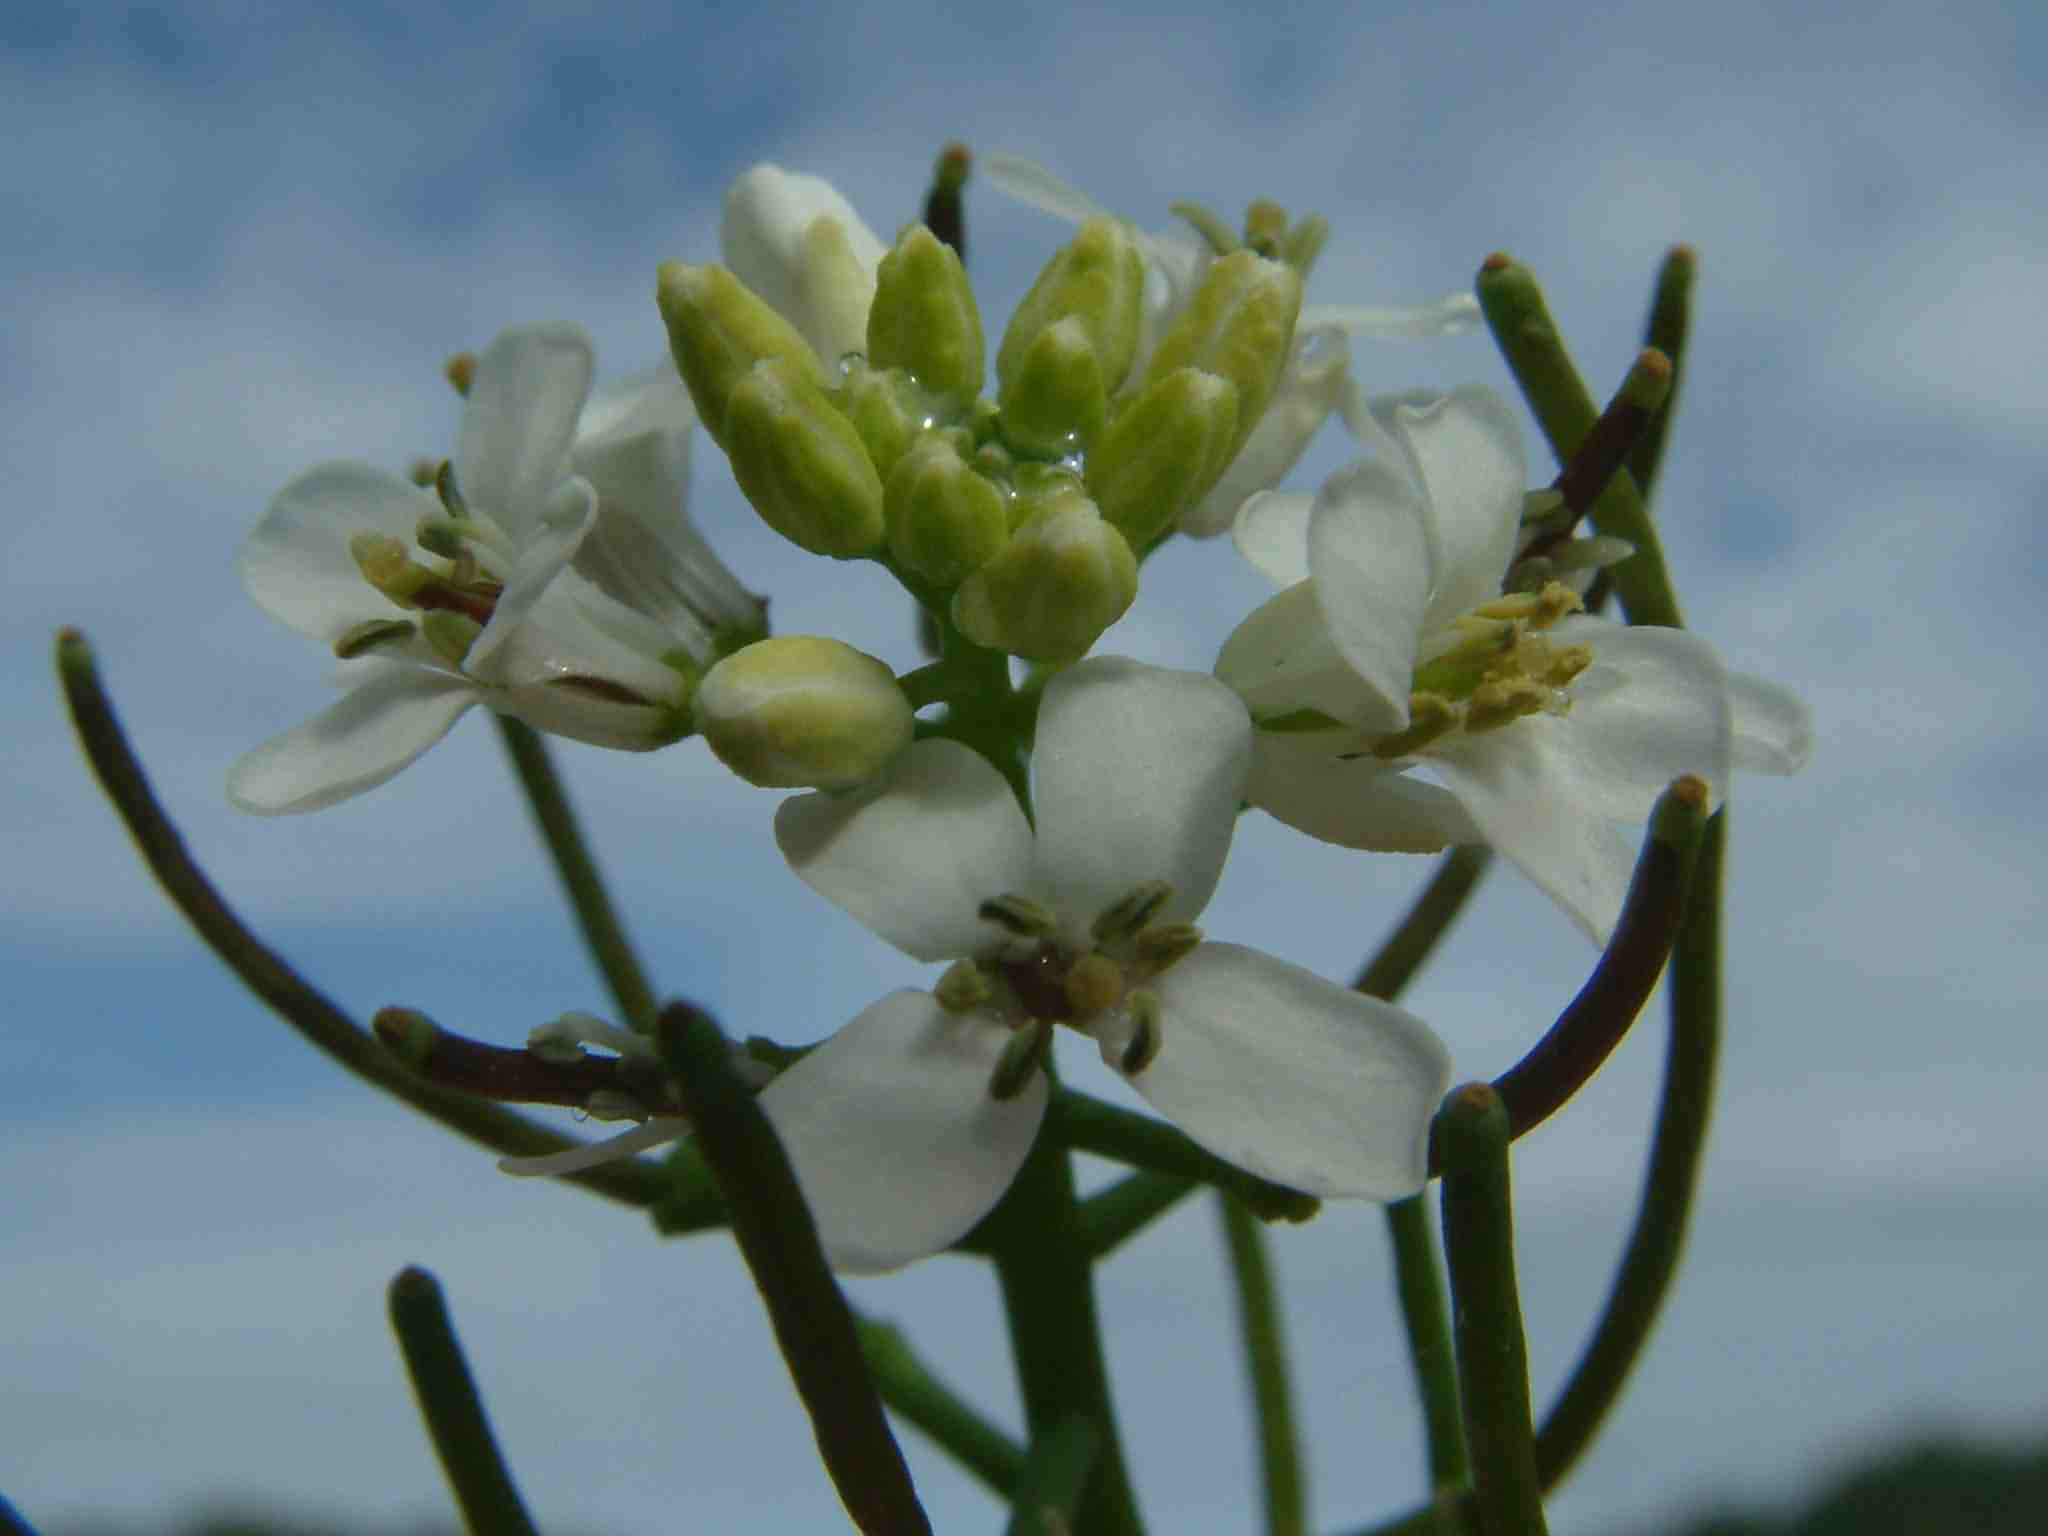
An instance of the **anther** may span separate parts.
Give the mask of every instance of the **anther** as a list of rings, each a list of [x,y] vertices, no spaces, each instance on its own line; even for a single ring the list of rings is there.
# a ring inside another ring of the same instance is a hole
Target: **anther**
[[[1121,1054],[1118,1065],[1127,1076],[1134,1076],[1143,1072],[1156,1058],[1163,1043],[1161,1009],[1157,996],[1149,991],[1140,990],[1132,994],[1128,1003],[1128,1013],[1133,1030],[1132,1037]]]
[[[993,994],[989,979],[972,960],[960,960],[951,965],[935,985],[932,993],[943,1010],[955,1015],[965,1014],[988,1004]]]
[[[1034,1021],[1014,1031],[1004,1047],[989,1080],[989,1095],[1000,1102],[1012,1099],[1024,1091],[1040,1067],[1049,1048],[1052,1025],[1046,1021]]]
[[[1139,885],[1096,917],[1091,925],[1091,935],[1097,943],[1107,943],[1131,936],[1147,926],[1171,897],[1171,885],[1162,881],[1148,881]]]
[[[1017,937],[1037,939],[1048,937],[1057,931],[1057,916],[1041,903],[1018,893],[1007,893],[996,898],[983,902],[977,910],[977,915],[983,920],[994,924]]]
[[[342,634],[333,645],[336,658],[344,660],[354,659],[388,643],[409,639],[414,632],[414,625],[406,620],[370,620],[353,626]]]
[[[1148,976],[1160,976],[1205,941],[1201,928],[1189,923],[1165,923],[1148,928],[1138,936],[1135,948],[1137,960]]]
[[[1457,706],[1440,694],[1418,691],[1409,696],[1410,724],[1406,729],[1384,738],[1370,748],[1372,755],[1383,760],[1391,760],[1413,754],[1452,730],[1461,722]]]

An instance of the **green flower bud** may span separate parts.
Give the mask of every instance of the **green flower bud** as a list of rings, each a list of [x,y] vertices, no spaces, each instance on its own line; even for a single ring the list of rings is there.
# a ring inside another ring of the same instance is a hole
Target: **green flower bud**
[[[1251,434],[1272,396],[1289,355],[1302,297],[1301,276],[1293,267],[1240,248],[1212,262],[1199,289],[1153,353],[1145,376],[1147,389],[1183,367],[1197,367],[1228,380],[1236,389],[1238,414],[1231,459]]]
[[[1046,663],[1066,663],[1084,655],[1103,631],[1127,610],[1137,591],[1137,563],[1130,546],[1077,486],[1054,498],[1018,529],[995,558],[969,576],[953,597],[952,620],[975,643]]]
[[[1181,368],[1151,384],[1116,416],[1088,457],[1085,480],[1105,519],[1141,550],[1173,526],[1182,511],[1204,495],[1229,465],[1238,422],[1237,389],[1227,380],[1197,368]]]
[[[770,788],[848,788],[873,778],[911,739],[913,712],[888,665],[837,640],[812,636],[782,636],[751,644],[709,669],[693,700],[696,726],[719,759],[750,784]]]
[[[997,375],[1006,385],[1042,332],[1070,317],[1078,318],[1093,352],[1105,394],[1113,394],[1121,386],[1134,360],[1142,326],[1146,276],[1145,259],[1129,226],[1100,215],[1083,223],[1072,241],[1051,259],[1011,318],[997,357]]]
[[[1001,384],[1001,432],[1008,445],[1020,453],[1051,458],[1086,452],[1103,427],[1107,414],[1107,389],[1085,326],[1079,316],[1069,316],[1041,332]]]
[[[981,390],[985,368],[985,344],[976,302],[960,257],[922,224],[910,226],[878,266],[875,298],[867,316],[867,360],[877,368],[903,368],[930,391],[963,400],[974,398]]]
[[[926,394],[902,369],[883,370],[855,364],[838,394],[839,407],[858,433],[879,476],[886,480],[898,461],[932,419]]]
[[[922,435],[897,464],[885,485],[885,507],[890,551],[900,565],[941,588],[950,588],[998,554],[1008,538],[1008,510],[1004,493],[970,466],[946,434],[935,432]]]
[[[726,420],[733,391],[756,363],[769,358],[784,358],[816,388],[823,389],[831,382],[815,353],[799,332],[782,316],[723,266],[668,262],[658,269],[657,300],[670,337],[671,352],[708,432],[723,449],[727,446]]]
[[[737,483],[765,522],[792,542],[812,552],[847,559],[866,554],[881,543],[883,532],[883,486],[858,432],[797,362],[773,357],[755,364],[732,390],[728,407],[726,447]]]

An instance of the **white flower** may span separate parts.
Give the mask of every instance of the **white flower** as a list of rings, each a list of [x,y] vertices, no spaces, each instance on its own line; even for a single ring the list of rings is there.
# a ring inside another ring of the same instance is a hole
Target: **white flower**
[[[1278,483],[1300,458],[1318,427],[1342,401],[1348,377],[1349,337],[1386,338],[1449,335],[1470,329],[1478,319],[1477,303],[1469,293],[1456,293],[1429,305],[1406,307],[1303,305],[1288,364],[1260,422],[1216,485],[1180,518],[1181,531],[1206,538],[1227,529],[1246,498]],[[1194,295],[1216,253],[1213,243],[1179,230],[1137,233],[1154,276],[1148,288],[1144,331],[1131,377],[1143,377],[1145,359]],[[996,152],[977,162],[989,183],[1026,204],[1077,224],[1106,211],[1043,167],[1020,157]]]
[[[1449,1080],[1444,1048],[1414,1017],[1251,949],[1203,941],[1189,924],[1211,897],[1227,852],[1250,758],[1249,724],[1240,701],[1208,677],[1097,657],[1062,672],[1046,687],[1031,767],[1036,830],[997,769],[961,743],[936,738],[913,745],[881,782],[854,796],[793,796],[777,814],[777,839],[796,874],[888,942],[920,961],[956,961],[935,994],[904,990],[882,998],[763,1092],[837,1266],[888,1269],[951,1244],[995,1204],[1029,1151],[1046,1103],[1045,1078],[1033,1068],[1011,1098],[991,1097],[991,1076],[1054,1021],[1094,1037],[1106,1062],[1201,1145],[1252,1172],[1314,1194],[1392,1199],[1415,1192],[1425,1177],[1427,1124]]]
[[[267,814],[318,809],[384,783],[434,743],[477,702],[556,733],[616,748],[649,749],[682,735],[694,674],[735,642],[760,633],[762,612],[689,524],[683,510],[691,406],[671,368],[587,399],[594,362],[588,339],[574,326],[536,326],[504,332],[479,358],[467,397],[457,451],[438,495],[373,465],[331,462],[287,484],[243,546],[238,563],[247,590],[264,611],[343,657],[345,695],[321,715],[248,753],[230,772],[229,798],[243,809]]]
[[[1785,774],[1801,767],[1811,743],[1805,708],[1785,689],[1759,678],[1727,675],[1710,645],[1687,632],[1572,617],[1578,596],[1555,582],[1542,592],[1502,597],[1501,579],[1515,553],[1526,479],[1519,427],[1503,401],[1476,386],[1444,397],[1390,401],[1358,429],[1378,440],[1379,454],[1333,476],[1313,499],[1273,495],[1248,502],[1235,525],[1239,549],[1285,590],[1253,613],[1226,641],[1215,671],[1244,697],[1260,728],[1248,800],[1324,841],[1379,851],[1427,851],[1462,842],[1489,842],[1509,857],[1599,943],[1611,933],[1655,796],[1682,773],[1703,777],[1719,802],[1734,767]]]
[[[876,287],[876,272],[886,248],[837,190],[823,179],[763,163],[741,175],[726,195],[720,243],[726,266],[750,289],[788,319],[830,369],[848,354],[867,350],[866,326]]]

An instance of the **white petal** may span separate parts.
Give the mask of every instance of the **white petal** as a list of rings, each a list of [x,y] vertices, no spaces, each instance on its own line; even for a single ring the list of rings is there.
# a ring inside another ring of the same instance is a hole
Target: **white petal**
[[[656,1117],[614,1135],[549,1154],[502,1158],[498,1164],[500,1171],[518,1177],[567,1175],[629,1158],[642,1151],[690,1136],[691,1123],[682,1117]]]
[[[1304,305],[1297,323],[1302,326],[1336,326],[1358,336],[1379,339],[1416,339],[1461,334],[1475,327],[1481,317],[1476,298],[1468,292],[1450,294],[1433,303],[1415,306],[1356,306]]]
[[[1007,782],[987,761],[961,743],[934,738],[912,745],[877,784],[853,795],[803,794],[784,800],[775,821],[776,840],[792,870],[815,890],[888,942],[918,960],[936,961],[970,956],[999,935],[976,915],[983,901],[1027,889],[1032,865],[1031,829]]]
[[[1263,1177],[1315,1195],[1393,1200],[1414,1194],[1426,1180],[1428,1125],[1450,1082],[1449,1054],[1424,1023],[1397,1007],[1350,991],[1257,951],[1226,944],[1203,944],[1153,983],[1163,1006],[1159,1054],[1131,1084],[1195,1140],[1219,1156]]]
[[[1228,850],[1251,756],[1249,717],[1238,695],[1209,675],[1151,667],[1119,657],[1094,657],[1065,670],[1046,685],[1032,761],[1033,802],[1037,819],[1037,868],[1032,891],[1070,923],[1082,927],[1145,880],[1164,880],[1173,893],[1161,915],[1167,921],[1189,921],[1208,903]]]
[[[1246,799],[1277,819],[1317,839],[1342,846],[1379,852],[1428,853],[1451,845],[1485,840],[1455,795],[1363,753],[1357,737],[1338,733],[1260,733],[1256,739],[1254,764]]]
[[[1105,209],[1042,165],[1020,156],[998,151],[978,156],[973,167],[978,180],[1026,205],[1078,225],[1091,217],[1108,216]]]
[[[1502,579],[1514,551],[1526,486],[1526,468],[1519,423],[1499,396],[1481,386],[1467,386],[1422,407],[1402,400],[1390,403],[1381,421],[1401,444],[1425,492],[1432,544],[1434,588],[1424,632],[1433,634],[1458,615],[1499,595]]]
[[[1016,1097],[998,1102],[988,1093],[989,1080],[1011,1036],[1006,1026],[985,1015],[951,1016],[927,993],[905,990],[883,997],[762,1090],[759,1101],[779,1134],[809,1205],[829,1262],[843,1272],[868,1273],[892,1269],[945,1248],[964,1235],[1002,1198],[1033,1144],[1047,1102],[1047,1081],[1041,1072]]]
[[[1331,476],[1319,492],[1310,523],[1309,559],[1315,596],[1333,642],[1380,704],[1380,717],[1406,724],[1410,691],[1433,581],[1434,550],[1424,501],[1401,468],[1370,459]]]
[[[1308,579],[1308,526],[1315,502],[1313,494],[1270,491],[1252,496],[1241,505],[1232,526],[1233,541],[1240,554],[1277,587],[1288,588]]]
[[[229,776],[228,797],[239,809],[260,814],[278,814],[316,810],[339,802],[387,781],[440,739],[478,696],[467,680],[404,665],[387,664],[365,671],[366,680],[311,720],[259,746],[236,763]]]
[[[350,540],[359,533],[383,533],[412,545],[420,518],[443,515],[437,499],[414,484],[375,466],[353,463],[327,463],[298,476],[279,491],[238,552],[238,568],[246,589],[265,613],[329,647],[349,629],[370,619],[406,619],[407,613],[368,584],[349,549]]]
[[[544,509],[521,540],[517,560],[487,624],[470,649],[464,664],[473,675],[490,682],[512,683],[538,680],[532,668],[511,672],[497,653],[524,627],[560,575],[564,572],[597,519],[597,496],[587,481],[572,477],[551,487]]]
[[[742,175],[727,193],[720,240],[726,265],[749,288],[790,320],[829,367],[847,352],[864,350],[867,313],[874,295],[875,273],[886,248],[838,191],[823,179],[762,163]]]
[[[1786,687],[1749,673],[1729,673],[1728,682],[1733,720],[1733,764],[1737,770],[1784,775],[1798,772],[1807,762],[1812,746],[1811,716],[1803,702]]]
[[[520,719],[538,731],[614,750],[646,751],[670,744],[684,733],[681,712],[671,704],[633,704],[568,681],[489,690],[483,701],[501,713]]]
[[[547,510],[548,497],[566,473],[569,452],[593,372],[593,352],[587,336],[576,326],[546,323],[502,332],[480,356],[466,403],[454,462],[458,489],[469,504],[491,518],[516,541],[523,542]]]
[[[1243,698],[1254,720],[1267,721],[1311,709],[1377,736],[1407,724],[1406,693],[1397,704],[1367,685],[1332,640],[1312,583],[1304,581],[1268,600],[1244,620],[1227,639],[1215,666],[1216,675]]]
[[[1298,332],[1293,362],[1248,440],[1216,485],[1180,518],[1181,531],[1196,537],[1209,537],[1228,529],[1248,498],[1279,483],[1299,460],[1312,437],[1337,404],[1345,386],[1349,352],[1341,334],[1329,331],[1310,335]]]

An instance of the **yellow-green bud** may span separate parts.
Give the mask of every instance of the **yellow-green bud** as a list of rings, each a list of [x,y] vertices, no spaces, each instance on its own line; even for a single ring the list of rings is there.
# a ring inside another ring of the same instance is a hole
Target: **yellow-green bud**
[[[726,425],[732,393],[758,361],[783,358],[817,389],[831,382],[812,348],[788,321],[723,266],[668,262],[658,269],[657,301],[669,334],[672,355],[708,432],[721,447],[728,447]]]
[[[912,737],[912,708],[886,664],[835,639],[802,635],[774,637],[746,647],[712,667],[703,677],[693,701],[696,726],[719,759],[750,784],[770,788],[848,788],[873,778]]]
[[[728,407],[726,448],[737,482],[764,521],[789,540],[814,553],[850,558],[871,552],[883,538],[883,486],[859,434],[799,365],[781,357],[756,363],[732,389]]]
[[[998,553],[1008,539],[1008,513],[1005,494],[968,464],[947,434],[925,433],[898,462],[885,485],[885,510],[891,554],[904,568],[942,588],[951,588]]]
[[[998,555],[967,578],[953,598],[952,618],[965,635],[978,644],[1041,662],[1066,663],[1084,655],[1103,631],[1127,610],[1137,591],[1137,563],[1129,544],[1076,485],[1063,494],[1048,497],[1042,508],[1018,529]]]
[[[1197,368],[1180,368],[1151,384],[1115,417],[1088,457],[1085,480],[1105,519],[1142,549],[1175,524],[1182,510],[1204,495],[1228,466],[1237,428],[1237,389],[1227,380]]]
[[[1237,392],[1237,424],[1230,458],[1243,445],[1267,407],[1288,358],[1302,297],[1301,275],[1292,266],[1239,249],[1212,261],[1200,287],[1153,353],[1146,372],[1147,388],[1183,367],[1197,367],[1231,381]]]
[[[959,399],[973,399],[981,389],[985,368],[985,346],[978,309],[963,264],[955,251],[937,239],[926,225],[911,225],[877,267],[875,299],[867,315],[867,358],[875,368],[903,368],[930,391]]]
[[[1006,385],[1042,332],[1072,316],[1080,320],[1095,358],[1105,394],[1113,394],[1122,385],[1135,357],[1142,326],[1146,277],[1145,260],[1131,229],[1120,222],[1100,215],[1083,223],[1071,242],[1051,259],[1014,313],[998,351],[997,378]]]
[[[886,481],[893,468],[932,418],[925,394],[905,372],[895,369],[885,371],[857,364],[852,366],[837,398],[841,410],[854,427],[880,477]]]
[[[1017,452],[1051,458],[1086,452],[1103,427],[1107,414],[1107,389],[1084,323],[1078,316],[1070,316],[1041,331],[1001,383],[1000,426],[1004,440]]]

